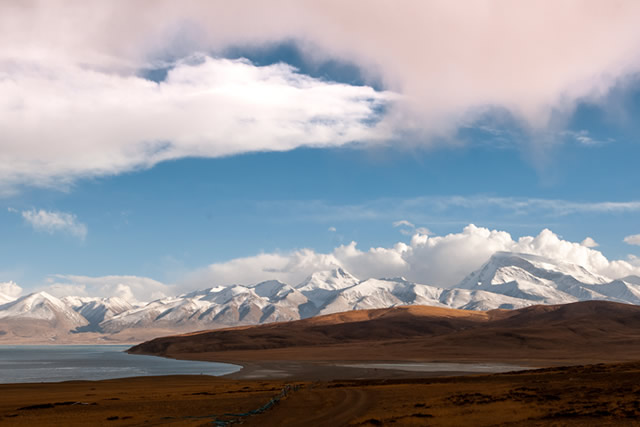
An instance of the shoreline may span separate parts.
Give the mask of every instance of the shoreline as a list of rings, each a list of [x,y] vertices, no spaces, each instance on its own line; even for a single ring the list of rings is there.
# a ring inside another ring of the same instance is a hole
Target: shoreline
[[[348,371],[339,370],[331,364],[291,365],[298,362],[273,361],[268,364],[246,361],[245,379],[199,375],[137,377],[96,381],[71,381],[55,383],[0,384],[0,423],[10,426],[55,425],[77,426],[94,425],[161,425],[200,426],[214,422],[236,422],[242,417],[243,426],[281,425],[430,425],[439,426],[462,425],[492,426],[504,424],[517,425],[633,425],[640,415],[640,362],[550,368],[507,373],[452,376],[442,373],[438,376],[395,377],[397,371],[369,372],[371,378],[344,378]],[[332,371],[331,377],[344,377],[336,380],[254,379],[247,377],[263,368],[279,368],[290,370],[298,369],[299,377],[307,368],[321,378],[324,370]],[[275,404],[267,404],[282,394],[282,389],[291,391]],[[362,374],[362,370],[347,368],[353,373]],[[264,412],[256,412],[256,408],[266,408]]]
[[[580,363],[565,363],[568,361],[518,360],[513,361],[478,359],[431,360],[423,359],[344,359],[326,360],[284,359],[277,360],[227,356],[204,354],[165,354],[161,355],[139,352],[134,354],[153,356],[173,359],[221,363],[240,366],[241,370],[219,377],[237,380],[267,380],[314,381],[397,379],[409,379],[487,375],[535,370],[580,365]],[[375,367],[380,364],[393,365],[452,364],[459,365],[471,365],[469,370],[452,369],[448,370],[436,369],[399,369]],[[513,367],[513,370],[498,369],[494,371],[488,370],[479,371],[471,367],[479,365],[496,365],[496,368]]]
[[[151,376],[188,375],[204,375],[218,377],[237,372],[242,369],[242,365],[192,360],[185,360],[147,355],[137,355],[126,351],[131,346],[123,345],[85,345],[21,346],[0,346],[0,383],[7,384],[57,383],[69,381],[92,381]]]
[[[221,377],[239,380],[257,380],[261,379],[270,380],[316,381],[353,380],[386,379],[396,379],[452,377],[475,375],[488,375],[500,373],[523,372],[542,368],[539,366],[533,366],[529,367],[515,366],[513,370],[502,370],[478,372],[472,368],[476,363],[469,363],[469,370],[459,370],[455,369],[441,370],[414,370],[390,367],[386,368],[377,367],[382,361],[357,362],[349,361],[336,361],[317,363],[301,361],[286,361],[263,361],[241,362],[237,361],[233,364],[243,366],[240,371],[222,376]],[[392,365],[421,364],[420,362],[394,361],[388,361],[384,364]],[[231,363],[226,361],[221,363]]]

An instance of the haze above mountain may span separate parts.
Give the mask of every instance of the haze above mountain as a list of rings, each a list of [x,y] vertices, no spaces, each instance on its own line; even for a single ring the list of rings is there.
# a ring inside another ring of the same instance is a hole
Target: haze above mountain
[[[593,273],[581,266],[532,255],[497,251],[480,269],[467,276],[456,288],[448,289],[408,281],[401,277],[360,280],[341,268],[314,273],[302,282],[294,286],[274,280],[266,281],[250,286],[220,286],[141,304],[115,297],[107,298],[71,297],[57,298],[42,291],[21,297],[0,294],[0,342],[78,342],[83,341],[132,342],[170,333],[295,320],[346,311],[385,308],[407,305],[421,305],[469,310],[515,309],[538,304],[561,304],[590,300],[603,300],[640,305],[640,277],[634,276],[614,280]]]

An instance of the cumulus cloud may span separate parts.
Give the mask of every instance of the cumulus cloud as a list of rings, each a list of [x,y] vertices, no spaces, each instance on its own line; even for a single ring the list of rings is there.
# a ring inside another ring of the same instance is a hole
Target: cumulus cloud
[[[7,297],[16,298],[20,296],[22,292],[22,288],[12,281],[7,282],[0,282],[0,295],[9,296]]]
[[[79,296],[106,297],[117,296],[130,301],[134,301],[145,302],[174,295],[175,291],[172,286],[164,284],[153,279],[145,277],[133,276],[119,276],[115,275],[98,277],[94,277],[75,275],[53,275],[48,280],[48,285],[42,289],[58,297],[69,296]]]
[[[635,234],[637,235],[631,235],[627,236],[624,238],[624,242],[631,245],[640,245],[640,234]]]
[[[586,237],[581,243],[581,245],[582,245],[589,248],[594,248],[599,246],[599,245],[595,240],[590,237]]]
[[[112,174],[183,156],[220,156],[255,150],[287,150],[303,145],[339,145],[352,140],[370,141],[389,137],[389,129],[396,131],[393,140],[404,140],[407,132],[423,136],[413,142],[429,141],[468,124],[493,109],[505,111],[532,131],[548,127],[552,114],[570,114],[580,100],[602,101],[614,85],[640,72],[640,28],[637,24],[640,8],[638,1],[602,2],[543,2],[477,1],[462,7],[451,1],[408,2],[285,0],[265,2],[192,1],[164,1],[108,2],[87,0],[71,1],[2,2],[0,10],[0,131],[3,136],[3,154],[0,164],[1,182],[47,185],[85,176]],[[184,58],[196,52],[219,52],[234,46],[262,46],[287,40],[297,42],[314,61],[345,60],[358,66],[369,79],[379,81],[390,91],[401,94],[385,111],[385,117],[373,131],[367,124],[390,96],[365,87],[338,85],[301,76],[286,66],[255,67],[248,63],[203,57],[201,63],[185,62],[165,64],[166,58]],[[143,69],[172,66],[166,81],[158,84],[139,77]],[[582,133],[577,138],[588,145],[593,139]]]
[[[268,279],[277,279],[295,285],[315,271],[341,267],[361,278],[403,276],[415,282],[446,287],[454,287],[467,275],[481,266],[496,251],[507,251],[533,254],[580,265],[598,274],[612,278],[617,278],[640,273],[640,264],[633,259],[609,261],[602,253],[583,244],[564,240],[548,229],[544,229],[536,236],[523,236],[516,240],[507,232],[469,225],[460,232],[439,236],[416,233],[409,243],[400,242],[388,248],[380,247],[360,250],[355,242],[339,246],[329,253],[320,253],[307,249],[284,253],[262,254],[214,264],[192,273],[184,282],[182,286],[195,287],[233,284],[249,284]]]
[[[62,212],[31,209],[31,210],[22,211],[21,214],[25,221],[37,231],[45,232],[51,234],[61,232],[70,234],[82,240],[86,239],[87,231],[87,226],[77,220],[76,215],[70,213]]]

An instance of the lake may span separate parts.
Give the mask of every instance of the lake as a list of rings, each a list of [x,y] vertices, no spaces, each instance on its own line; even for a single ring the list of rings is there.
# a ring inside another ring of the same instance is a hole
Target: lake
[[[131,346],[125,345],[18,345],[12,346],[0,345],[0,383],[53,382],[73,380],[97,380],[141,376],[170,375],[207,375],[218,376],[240,371],[240,366],[222,363],[175,360],[152,356],[131,355],[123,352]]]

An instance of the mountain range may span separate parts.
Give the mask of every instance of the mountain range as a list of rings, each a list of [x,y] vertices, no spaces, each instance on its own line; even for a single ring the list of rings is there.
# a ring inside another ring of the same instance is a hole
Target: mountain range
[[[247,286],[220,286],[141,304],[119,298],[66,297],[57,298],[45,292],[38,292],[15,299],[5,295],[0,295],[0,342],[77,342],[82,341],[133,342],[169,333],[288,321],[347,311],[374,309],[408,305],[421,305],[468,310],[516,309],[539,304],[561,304],[591,300],[603,300],[640,305],[640,277],[634,276],[614,280],[593,273],[581,266],[527,254],[497,252],[481,268],[473,272],[454,288],[448,289],[412,282],[401,277],[360,280],[342,268],[314,273],[301,283],[294,286],[274,280]]]

